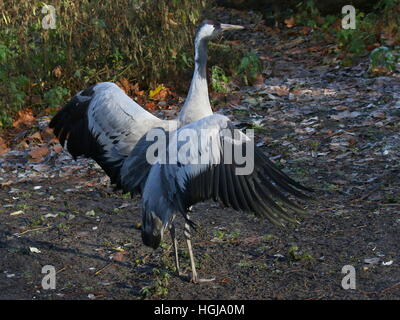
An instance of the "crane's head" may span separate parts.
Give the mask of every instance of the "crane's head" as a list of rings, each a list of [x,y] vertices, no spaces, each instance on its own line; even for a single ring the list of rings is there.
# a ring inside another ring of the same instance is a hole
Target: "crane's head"
[[[243,26],[228,24],[219,23],[219,22],[212,20],[205,20],[200,25],[196,34],[196,41],[206,40],[207,41],[212,40],[225,31],[232,30],[241,30],[245,28]]]
[[[143,216],[142,231],[142,239],[144,244],[154,249],[158,248],[159,245],[162,239],[163,233],[163,221],[152,211],[148,214]]]

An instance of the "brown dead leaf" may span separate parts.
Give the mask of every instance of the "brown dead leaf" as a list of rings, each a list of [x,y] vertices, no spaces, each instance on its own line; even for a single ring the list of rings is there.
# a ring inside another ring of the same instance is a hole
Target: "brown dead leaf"
[[[316,46],[312,47],[309,47],[307,50],[311,52],[320,52],[322,51],[322,47],[320,46]]]
[[[129,95],[129,93],[131,89],[131,85],[127,79],[125,78],[121,78],[120,80],[115,83],[125,92],[125,93]]]
[[[309,34],[312,29],[311,27],[305,26],[300,30],[299,29],[299,33],[305,35]]]
[[[291,28],[294,26],[295,26],[295,18],[292,16],[291,18],[285,19],[284,18],[284,22],[286,26],[286,27]]]
[[[35,117],[34,117],[31,109],[25,109],[18,112],[18,119],[12,123],[15,128],[28,127],[32,126],[35,121]]]
[[[41,142],[43,142],[41,134],[39,132],[35,132],[35,133],[27,137],[27,140]]]
[[[125,257],[128,253],[127,251],[119,251],[117,252],[112,255],[112,259],[115,261],[121,262],[124,261]]]
[[[41,136],[44,141],[49,142],[55,137],[52,129],[48,127],[47,127],[42,131],[40,132]]]
[[[259,73],[260,74],[257,74],[254,81],[254,85],[257,87],[258,86],[263,86],[264,84],[264,79],[263,75]]]
[[[232,40],[224,42],[228,45],[240,45],[242,42],[239,40]]]
[[[378,112],[375,112],[372,114],[375,119],[385,119],[386,117],[385,113],[377,111]]]
[[[357,144],[357,140],[354,138],[352,137],[350,137],[346,140],[349,142],[350,146],[353,146]]]
[[[60,65],[59,65],[55,67],[52,72],[53,74],[56,78],[60,78],[62,74],[62,69]]]
[[[152,111],[156,110],[156,103],[154,102],[150,102],[145,104],[145,108],[150,111]]]
[[[40,146],[42,147],[37,147],[33,149],[33,150],[29,152],[30,157],[34,160],[38,161],[40,160],[50,152],[49,148],[45,146]]]
[[[10,151],[10,150],[7,146],[6,142],[0,137],[0,155],[6,153]]]
[[[290,92],[295,95],[301,94],[302,92],[302,90],[300,89],[294,88],[296,89],[292,89]]]
[[[63,149],[61,145],[59,144],[57,144],[53,146],[53,150],[57,153],[61,153]]]
[[[271,86],[271,88],[274,94],[275,94],[281,97],[281,96],[285,96],[289,94],[289,88],[280,86]]]

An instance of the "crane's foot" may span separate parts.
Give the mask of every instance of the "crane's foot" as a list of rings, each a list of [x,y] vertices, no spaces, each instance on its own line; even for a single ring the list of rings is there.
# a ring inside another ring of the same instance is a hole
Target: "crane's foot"
[[[189,281],[192,283],[203,283],[215,281],[215,277],[211,278],[199,278],[196,273],[192,273],[192,274]]]
[[[178,276],[182,279],[186,279],[187,280],[191,283],[203,283],[215,281],[216,279],[215,277],[211,278],[199,278],[196,273],[194,276],[193,273],[187,274],[189,273],[177,272]]]

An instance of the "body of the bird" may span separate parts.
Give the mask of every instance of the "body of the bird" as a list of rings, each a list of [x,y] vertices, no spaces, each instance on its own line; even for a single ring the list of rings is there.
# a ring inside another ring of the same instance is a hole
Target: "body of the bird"
[[[237,210],[248,211],[282,226],[286,222],[296,222],[290,211],[301,212],[300,208],[286,197],[285,192],[298,197],[306,197],[301,191],[310,191],[291,179],[281,171],[257,148],[250,144],[251,148],[247,148],[250,138],[236,129],[227,117],[213,113],[210,105],[206,73],[207,43],[223,31],[243,29],[242,27],[206,20],[201,25],[195,37],[195,68],[188,95],[176,120],[159,119],[144,109],[129,97],[116,85],[108,82],[100,83],[78,93],[57,113],[50,123],[61,144],[65,145],[73,157],[82,156],[94,159],[103,169],[117,187],[133,194],[138,193],[142,195],[142,237],[144,244],[155,249],[160,245],[165,230],[170,230],[175,251],[175,262],[178,273],[182,274],[179,266],[176,236],[174,222],[176,218],[183,217],[185,221],[184,233],[190,256],[193,282],[201,282],[196,273],[190,231],[195,225],[188,215],[191,206],[199,202],[211,199],[218,201]],[[240,172],[242,165],[236,157],[229,156],[230,161],[226,161],[229,151],[237,148],[245,151],[253,165],[249,172]],[[179,152],[186,148],[190,149],[189,156],[178,157],[186,152]],[[155,142],[160,148],[156,152],[150,152],[155,150]],[[159,135],[157,142],[151,139]],[[235,139],[235,132],[241,139]],[[164,144],[160,147],[160,141]]]

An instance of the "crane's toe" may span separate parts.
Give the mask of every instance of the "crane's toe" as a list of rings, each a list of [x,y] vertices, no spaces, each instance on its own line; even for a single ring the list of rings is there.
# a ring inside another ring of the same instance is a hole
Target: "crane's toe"
[[[190,282],[195,283],[203,283],[215,281],[216,278],[215,277],[211,278],[199,278],[196,273],[192,273],[190,280]]]

